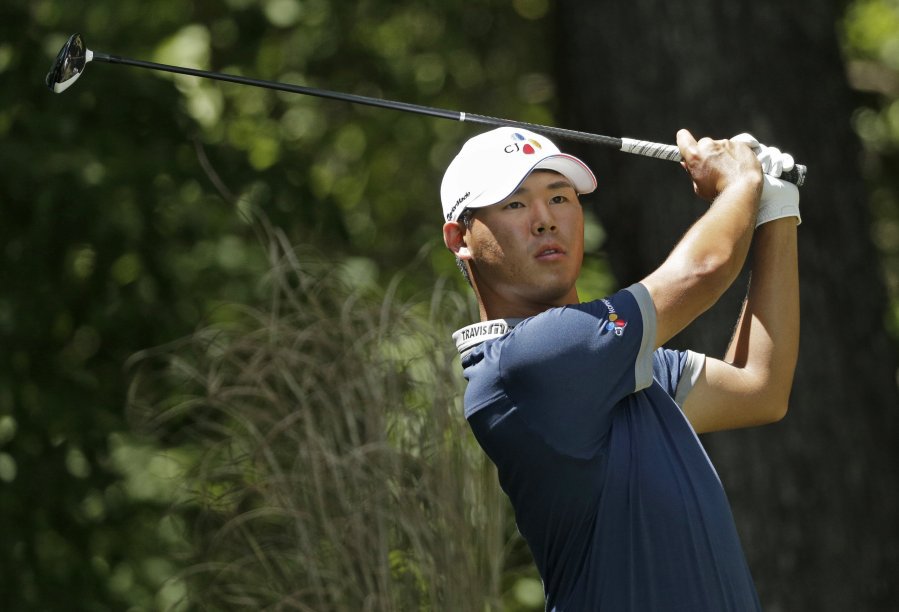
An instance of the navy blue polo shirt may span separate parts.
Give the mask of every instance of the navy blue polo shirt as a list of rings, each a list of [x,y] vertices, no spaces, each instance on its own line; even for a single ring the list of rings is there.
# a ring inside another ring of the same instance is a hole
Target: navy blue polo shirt
[[[503,320],[478,324],[455,334],[468,384],[465,395],[465,415],[480,445],[497,467],[500,484],[514,506],[517,527],[530,548],[544,584],[547,611],[734,611],[761,610],[724,490],[700,442],[675,400],[685,397],[703,364],[702,355],[660,349],[654,352],[655,311],[647,290],[639,283],[604,300],[552,309],[508,327]]]

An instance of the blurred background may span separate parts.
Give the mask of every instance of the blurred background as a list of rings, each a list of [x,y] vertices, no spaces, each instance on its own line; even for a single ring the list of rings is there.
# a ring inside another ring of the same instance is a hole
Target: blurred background
[[[790,415],[778,425],[703,438],[727,488],[765,610],[895,610],[899,605],[899,403],[896,350],[899,308],[899,0],[741,4],[530,0],[425,1],[233,0],[80,2],[7,0],[0,7],[0,525],[0,610],[540,610],[543,590],[498,485],[461,419],[462,379],[448,334],[477,315],[467,288],[442,244],[439,185],[444,167],[477,127],[403,113],[97,63],[64,95],[48,92],[42,80],[67,36],[78,31],[95,51],[612,135],[671,142],[678,127],[721,138],[746,131],[793,154],[809,167],[800,237],[803,308],[802,350]],[[579,292],[587,300],[634,282],[654,268],[702,209],[678,165],[559,142],[594,167],[601,187],[585,203],[588,253]],[[671,346],[723,353],[745,289],[746,278]]]

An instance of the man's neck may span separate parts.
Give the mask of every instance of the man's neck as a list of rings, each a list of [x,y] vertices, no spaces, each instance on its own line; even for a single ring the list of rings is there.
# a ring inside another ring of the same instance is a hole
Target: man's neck
[[[479,312],[481,321],[485,321],[497,319],[521,319],[535,316],[551,308],[580,303],[576,290],[572,289],[566,297],[549,303],[512,301],[503,299],[482,299],[478,298]]]

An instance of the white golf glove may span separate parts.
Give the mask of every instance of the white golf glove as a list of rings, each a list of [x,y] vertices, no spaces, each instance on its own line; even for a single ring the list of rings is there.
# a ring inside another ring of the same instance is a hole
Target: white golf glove
[[[759,143],[751,134],[741,133],[730,140],[747,144],[757,156],[761,164],[764,182],[756,224],[757,227],[767,222],[786,217],[793,216],[797,217],[797,225],[801,223],[801,218],[799,210],[799,191],[795,184],[777,179],[783,172],[792,170],[794,166],[794,160],[792,156],[774,147],[769,147]]]

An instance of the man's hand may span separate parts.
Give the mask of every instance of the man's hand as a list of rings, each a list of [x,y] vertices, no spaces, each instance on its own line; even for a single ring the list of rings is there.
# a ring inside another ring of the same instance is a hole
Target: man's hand
[[[713,140],[709,138],[702,138],[698,142],[688,130],[682,129],[677,134],[677,143],[683,158],[682,165],[691,176],[695,192],[703,199],[711,202],[730,185],[747,182],[756,184],[760,190],[762,183],[761,163],[747,143],[730,140]]]
[[[743,133],[733,137],[730,141],[746,143],[759,159],[764,175],[765,182],[760,200],[759,212],[756,222],[756,227],[774,220],[786,217],[796,217],[797,225],[802,222],[799,210],[799,192],[797,187],[791,183],[778,180],[782,173],[792,170],[795,164],[794,159],[790,154],[781,151],[775,147],[770,147],[760,143],[755,137],[747,133]]]
[[[776,178],[780,177],[783,172],[790,172],[795,166],[794,158],[790,154],[780,151],[777,147],[772,147],[759,143],[755,137],[747,133],[742,133],[731,138],[732,141],[746,143],[756,155],[760,161],[763,173]]]

